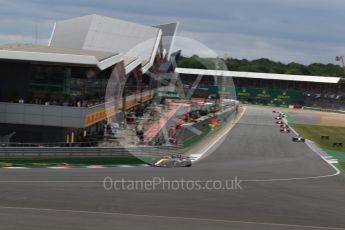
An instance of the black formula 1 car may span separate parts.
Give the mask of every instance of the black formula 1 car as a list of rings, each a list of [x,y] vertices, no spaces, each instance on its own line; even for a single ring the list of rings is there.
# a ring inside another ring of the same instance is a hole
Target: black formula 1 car
[[[305,138],[299,136],[297,137],[293,137],[292,140],[294,142],[305,142]]]
[[[281,120],[282,118],[283,117],[279,116],[274,119],[276,120]]]
[[[171,155],[170,157],[162,158],[155,161],[150,164],[151,166],[156,167],[163,167],[167,168],[176,167],[191,167],[192,165],[192,161],[187,157],[180,155]]]
[[[276,123],[277,124],[281,125],[284,124],[286,124],[281,120],[277,120]]]
[[[286,128],[283,128],[279,130],[281,131],[279,132],[284,133],[290,133],[290,129]]]

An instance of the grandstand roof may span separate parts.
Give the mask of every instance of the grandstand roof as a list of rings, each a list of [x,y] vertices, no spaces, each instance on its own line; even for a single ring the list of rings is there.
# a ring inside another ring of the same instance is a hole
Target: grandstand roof
[[[179,22],[175,22],[171,23],[159,25],[153,26],[162,30],[162,37],[160,46],[161,52],[162,54],[164,49],[165,51],[165,57],[168,61],[169,60],[172,53],[172,48],[174,44],[175,35],[179,25]]]
[[[60,48],[70,48],[101,51],[121,53],[125,56],[134,57],[138,57],[142,61],[143,71],[147,71],[152,65],[158,48],[162,33],[161,29],[116,19],[98,15],[90,15],[86,16],[56,22],[50,41],[49,46]]]
[[[171,50],[178,25],[178,22],[165,24],[154,26],[147,26],[94,14],[56,22],[48,46],[42,46],[23,44],[0,46],[0,60],[10,60],[40,62],[72,64],[90,66],[96,66],[101,69],[104,69],[123,60],[127,74],[138,66],[142,66],[142,71],[146,72],[152,65],[156,56],[157,51],[161,51],[165,50],[166,54],[170,56]]]
[[[142,65],[142,62],[140,58],[136,57],[131,57],[125,56],[124,59],[124,63],[126,74],[130,73],[131,71],[137,67],[137,66]]]
[[[195,69],[181,68],[175,68],[175,72],[182,74],[204,75],[215,76],[223,76],[228,77],[245,78],[262,79],[275,80],[298,81],[305,82],[328,83],[339,83],[341,79],[340,77],[334,77],[316,76],[296,75],[278,74],[266,73],[244,72],[229,71],[219,70]]]
[[[0,60],[9,60],[24,61],[39,62],[56,63],[60,63],[78,65],[95,66],[102,70],[107,68],[121,61],[122,61],[122,57],[117,53],[99,51],[89,50],[85,50],[65,48],[56,48],[47,46],[43,46],[22,44],[16,44],[14,45],[10,45],[0,46]]]

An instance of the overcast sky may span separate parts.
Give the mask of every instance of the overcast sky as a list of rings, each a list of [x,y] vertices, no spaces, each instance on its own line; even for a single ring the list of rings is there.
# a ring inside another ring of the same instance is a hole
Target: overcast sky
[[[333,63],[336,55],[345,55],[345,0],[193,0],[64,0],[0,0],[0,44],[13,43],[36,43],[36,29],[38,31],[38,44],[47,44],[55,21],[90,14],[98,14],[149,25],[160,24],[173,21],[180,21],[179,35],[195,39],[214,50],[221,56],[252,59],[264,57],[288,63],[293,61],[308,64],[314,62]]]

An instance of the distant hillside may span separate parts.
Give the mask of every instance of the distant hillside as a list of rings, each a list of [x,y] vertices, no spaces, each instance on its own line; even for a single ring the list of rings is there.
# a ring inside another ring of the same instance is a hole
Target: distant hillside
[[[309,65],[305,65],[293,62],[288,64],[284,64],[280,62],[276,62],[269,59],[263,58],[255,60],[250,61],[245,59],[240,60],[240,59],[229,58],[225,59],[207,58],[202,58],[195,55],[189,57],[185,57],[181,56],[177,61],[177,66],[183,68],[213,69],[220,69],[234,71],[252,72],[284,74],[305,75],[324,76],[345,77],[341,67],[337,65],[332,64],[328,64],[314,63]]]

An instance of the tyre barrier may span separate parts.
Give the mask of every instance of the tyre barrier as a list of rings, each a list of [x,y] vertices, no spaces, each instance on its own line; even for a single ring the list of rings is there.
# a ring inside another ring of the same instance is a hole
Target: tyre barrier
[[[321,139],[325,140],[329,140],[331,138],[327,135],[321,135]]]
[[[341,142],[334,142],[333,145],[333,147],[341,147],[342,148],[343,147],[343,143]]]

